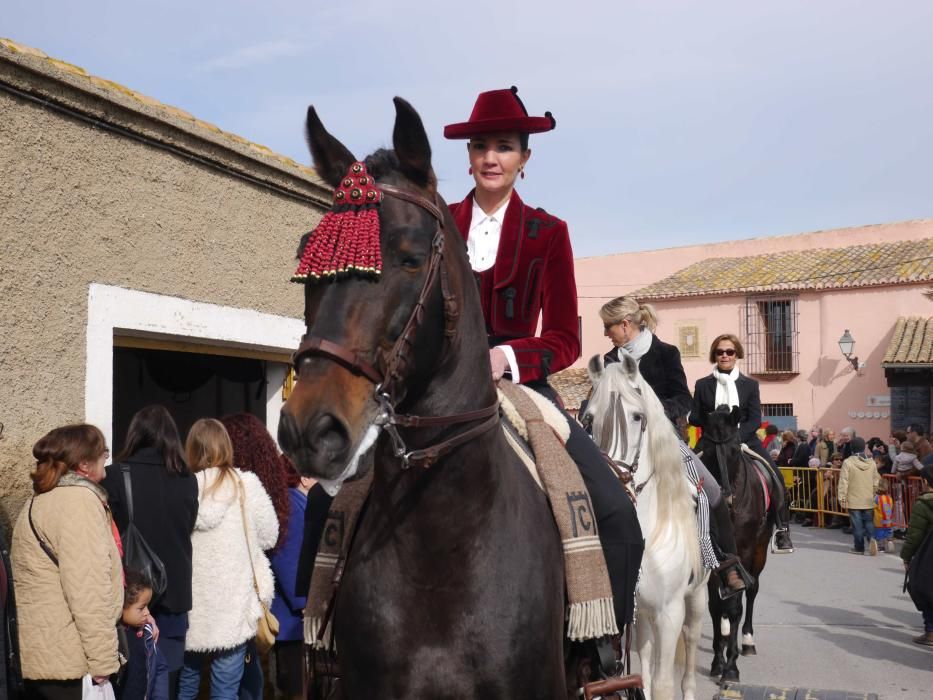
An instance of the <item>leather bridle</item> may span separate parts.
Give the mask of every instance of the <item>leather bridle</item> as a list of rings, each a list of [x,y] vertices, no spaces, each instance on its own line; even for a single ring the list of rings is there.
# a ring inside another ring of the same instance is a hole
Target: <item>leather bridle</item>
[[[374,422],[388,433],[392,442],[394,456],[400,459],[404,470],[414,465],[426,468],[434,464],[439,457],[483,434],[499,423],[498,401],[484,408],[468,412],[443,416],[423,416],[395,413],[396,407],[405,395],[405,383],[417,333],[423,321],[426,302],[439,276],[445,315],[444,349],[441,360],[446,356],[457,329],[460,307],[449,286],[449,276],[444,254],[446,236],[445,219],[436,197],[433,202],[421,195],[389,184],[378,184],[384,194],[415,205],[432,215],[437,224],[432,240],[430,258],[419,296],[399,337],[388,352],[378,351],[375,366],[345,346],[306,332],[291,361],[297,374],[302,361],[309,356],[321,356],[337,363],[349,372],[364,377],[374,384],[374,400],[380,405],[380,412]],[[409,450],[397,428],[437,428],[476,422],[482,422],[447,439],[416,450]]]

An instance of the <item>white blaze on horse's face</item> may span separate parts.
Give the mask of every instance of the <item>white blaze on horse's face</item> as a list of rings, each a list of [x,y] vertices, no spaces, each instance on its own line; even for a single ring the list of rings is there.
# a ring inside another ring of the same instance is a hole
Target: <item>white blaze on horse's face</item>
[[[637,365],[629,354],[621,351],[622,361],[605,367],[600,356],[593,357],[588,365],[588,371],[594,388],[583,419],[592,423],[592,435],[600,448],[614,461],[628,468],[633,466],[641,449],[645,416],[642,409],[643,403],[640,390],[636,381]]]

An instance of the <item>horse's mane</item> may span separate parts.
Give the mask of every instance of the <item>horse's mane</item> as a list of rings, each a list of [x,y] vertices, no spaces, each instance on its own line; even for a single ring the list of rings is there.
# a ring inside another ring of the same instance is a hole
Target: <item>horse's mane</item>
[[[637,371],[631,380],[621,362],[607,365],[593,393],[588,411],[594,414],[594,436],[600,432],[596,422],[608,420],[611,413],[609,404],[613,393],[617,395],[627,407],[640,406],[647,422],[646,436],[657,494],[657,518],[654,532],[648,535],[649,542],[660,537],[671,522],[694,518],[694,503],[689,483],[685,477],[680,442],[663,406],[652,388]],[[700,572],[699,549],[695,542],[687,542],[686,547],[691,557],[692,571]],[[692,523],[684,522],[679,530],[689,529]]]

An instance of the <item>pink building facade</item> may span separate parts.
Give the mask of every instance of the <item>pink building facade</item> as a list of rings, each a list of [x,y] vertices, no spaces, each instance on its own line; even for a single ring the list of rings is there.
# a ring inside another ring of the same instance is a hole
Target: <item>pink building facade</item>
[[[933,219],[900,223],[580,259],[575,262],[583,340],[582,366],[591,355],[609,350],[598,311],[602,303],[626,294],[653,304],[659,314],[658,337],[680,348],[689,385],[710,372],[709,344],[719,333],[735,333],[743,340],[749,355],[739,369],[760,381],[763,412],[769,422],[806,428],[818,425],[838,431],[847,425],[863,436],[887,436],[898,421],[914,415],[904,404],[903,389],[891,389],[882,362],[899,318],[933,315],[933,303],[923,295],[933,280]],[[847,329],[854,339],[859,370],[841,354],[838,341]],[[929,400],[917,419],[929,421]]]

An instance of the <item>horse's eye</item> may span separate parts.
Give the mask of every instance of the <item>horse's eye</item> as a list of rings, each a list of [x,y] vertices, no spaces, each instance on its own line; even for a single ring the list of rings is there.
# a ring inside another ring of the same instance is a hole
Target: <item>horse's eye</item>
[[[643,418],[642,414],[634,414],[633,418],[636,422],[640,422]]]
[[[405,256],[401,261],[401,266],[406,269],[410,269],[412,270],[420,268],[422,265],[422,261],[420,258],[413,256]]]

